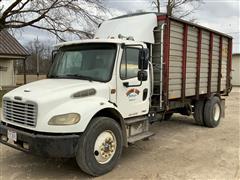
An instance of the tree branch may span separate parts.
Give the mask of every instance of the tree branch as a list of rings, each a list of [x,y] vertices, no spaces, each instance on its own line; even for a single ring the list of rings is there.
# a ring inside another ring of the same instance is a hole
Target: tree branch
[[[0,31],[4,28],[9,28],[16,29],[26,27],[28,26],[48,31],[56,36],[58,39],[63,40],[63,34],[70,33],[80,38],[87,37],[92,37],[91,33],[85,30],[87,26],[90,30],[90,28],[94,28],[104,19],[103,16],[105,13],[105,9],[102,4],[102,0],[16,0],[14,7],[11,4],[11,11],[8,7],[8,11],[4,11],[5,17],[4,19],[0,19]]]
[[[17,0],[13,3],[5,10],[0,18],[0,19],[4,19],[4,21],[8,13],[9,13],[23,0]]]
[[[8,17],[14,14],[16,14],[20,12],[30,1],[31,0],[26,0],[26,2],[21,5],[19,9],[15,10],[13,10],[7,14],[9,15],[5,16]]]

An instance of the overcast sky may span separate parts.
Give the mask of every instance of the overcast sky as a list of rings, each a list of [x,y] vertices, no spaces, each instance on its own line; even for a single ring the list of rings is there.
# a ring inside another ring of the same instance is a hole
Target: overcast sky
[[[233,46],[233,52],[237,52],[240,53],[240,45],[239,47],[240,41],[240,0],[204,0],[204,4],[201,5],[199,9],[195,11],[192,15],[192,17],[196,18],[196,22],[201,25],[226,33],[234,37]],[[126,12],[134,12],[138,10],[151,11],[155,11],[152,7],[152,0],[105,0],[105,6],[109,8],[113,11],[118,11],[114,14],[123,14]],[[45,41],[49,41],[50,44],[54,43],[54,38],[48,38],[49,34],[38,30],[33,29],[29,29],[24,31],[20,35],[18,32],[17,38],[24,44],[34,39],[38,36],[39,39]],[[165,11],[164,3],[162,5],[161,11]]]
[[[240,0],[203,0],[204,4],[201,5],[199,9],[194,12],[191,16],[195,18],[197,23],[215,30],[226,33],[234,37],[233,44],[233,52],[237,52],[240,53]],[[118,9],[123,11],[127,11],[146,10],[153,11],[151,0],[107,0],[106,2],[109,7]],[[163,11],[166,11],[166,8],[164,6],[160,9]]]

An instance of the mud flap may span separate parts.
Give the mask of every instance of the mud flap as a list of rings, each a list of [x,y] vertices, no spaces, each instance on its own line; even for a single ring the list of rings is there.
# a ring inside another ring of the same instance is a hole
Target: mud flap
[[[221,113],[222,118],[225,118],[225,99],[221,99],[221,103],[222,115]]]

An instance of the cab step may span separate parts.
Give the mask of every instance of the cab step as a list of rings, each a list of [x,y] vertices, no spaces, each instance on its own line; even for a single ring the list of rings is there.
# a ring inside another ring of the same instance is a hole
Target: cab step
[[[151,132],[147,131],[149,132],[145,132],[129,137],[128,139],[128,143],[133,143],[140,140],[143,140],[152,136],[155,135],[153,132]]]
[[[148,121],[148,117],[146,116],[143,116],[139,117],[129,118],[125,119],[125,123],[126,125],[130,125],[136,123],[144,121]]]

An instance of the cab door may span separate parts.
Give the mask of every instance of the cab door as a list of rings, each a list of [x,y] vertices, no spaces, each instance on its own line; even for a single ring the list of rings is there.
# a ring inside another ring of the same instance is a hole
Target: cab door
[[[117,77],[117,106],[124,118],[138,116],[143,115],[148,113],[149,109],[150,84],[149,77],[149,69],[146,70],[148,75],[148,79],[149,80],[140,82],[137,77],[138,71],[139,71],[138,66],[139,54],[140,48],[132,47],[125,47],[122,51],[122,55],[121,59],[119,63]]]

